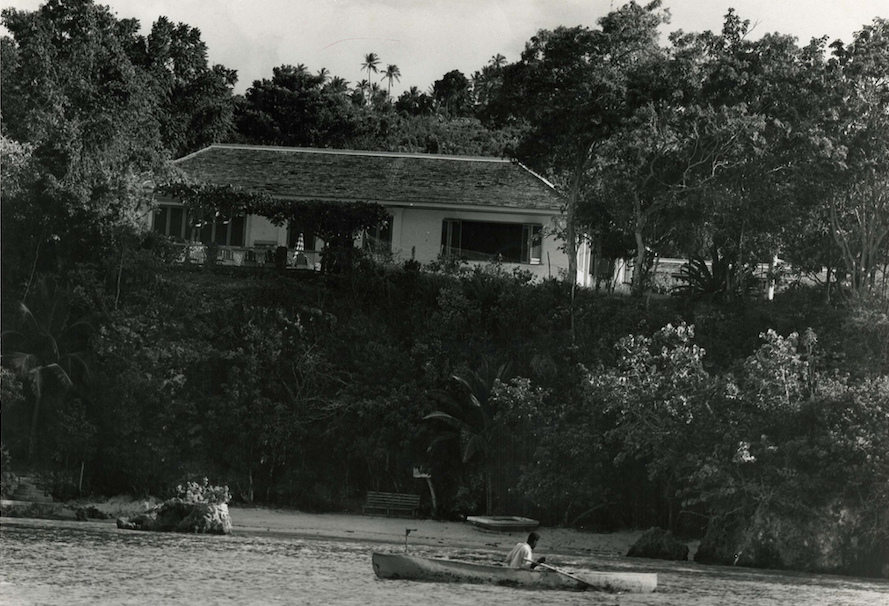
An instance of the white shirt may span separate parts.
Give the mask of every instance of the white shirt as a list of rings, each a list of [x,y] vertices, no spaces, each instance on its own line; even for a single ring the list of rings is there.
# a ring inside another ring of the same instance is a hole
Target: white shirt
[[[521,568],[529,566],[533,558],[532,549],[528,543],[518,542],[509,553],[506,558],[507,565],[512,568]]]

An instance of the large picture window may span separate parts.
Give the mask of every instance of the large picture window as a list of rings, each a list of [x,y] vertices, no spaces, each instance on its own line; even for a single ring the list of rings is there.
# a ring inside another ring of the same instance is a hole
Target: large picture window
[[[162,205],[154,212],[154,219],[153,230],[158,233],[172,238],[175,240],[186,240],[186,233],[192,231],[187,228],[184,209],[180,206]]]
[[[470,221],[455,219],[445,219],[442,224],[442,253],[476,261],[497,261],[518,263],[541,264],[542,226],[538,224]]]

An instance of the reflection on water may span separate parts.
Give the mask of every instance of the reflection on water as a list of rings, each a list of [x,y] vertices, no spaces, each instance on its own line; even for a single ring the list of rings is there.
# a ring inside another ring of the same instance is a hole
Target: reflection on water
[[[879,581],[682,564],[582,557],[549,557],[567,569],[627,569],[659,573],[658,593],[621,595],[541,591],[491,586],[377,580],[372,571],[370,555],[374,549],[398,550],[402,547],[356,542],[311,540],[294,537],[237,534],[225,537],[121,531],[108,522],[67,522],[3,518],[0,528],[0,603],[5,605],[28,604],[345,604],[463,605],[532,603],[542,605],[600,604],[726,604],[846,604],[889,605],[889,583]],[[489,561],[502,555],[492,552],[413,546],[413,554]]]

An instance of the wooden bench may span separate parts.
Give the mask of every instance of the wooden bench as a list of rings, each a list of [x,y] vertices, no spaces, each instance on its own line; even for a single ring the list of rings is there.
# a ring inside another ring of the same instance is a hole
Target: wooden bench
[[[384,512],[388,516],[394,513],[410,513],[413,518],[415,516],[419,506],[420,495],[414,494],[408,494],[368,491],[367,495],[367,499],[363,507],[365,515],[370,511]]]

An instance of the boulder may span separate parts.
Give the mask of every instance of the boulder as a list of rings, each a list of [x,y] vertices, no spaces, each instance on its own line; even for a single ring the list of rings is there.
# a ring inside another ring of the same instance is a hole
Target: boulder
[[[810,572],[889,577],[889,546],[879,540],[879,535],[864,516],[838,503],[829,506],[810,509],[804,513],[799,511],[762,510],[749,517],[733,516],[711,520],[694,558],[696,562],[778,569],[790,569]]]
[[[652,527],[641,536],[630,548],[627,554],[628,557],[640,557],[670,560],[677,560],[684,561],[688,559],[689,547],[673,536],[671,532],[657,527]]]
[[[227,504],[189,503],[176,498],[167,501],[143,514],[127,518],[123,517],[117,518],[117,527],[122,529],[150,531],[193,533],[200,534],[230,534],[232,525]]]

